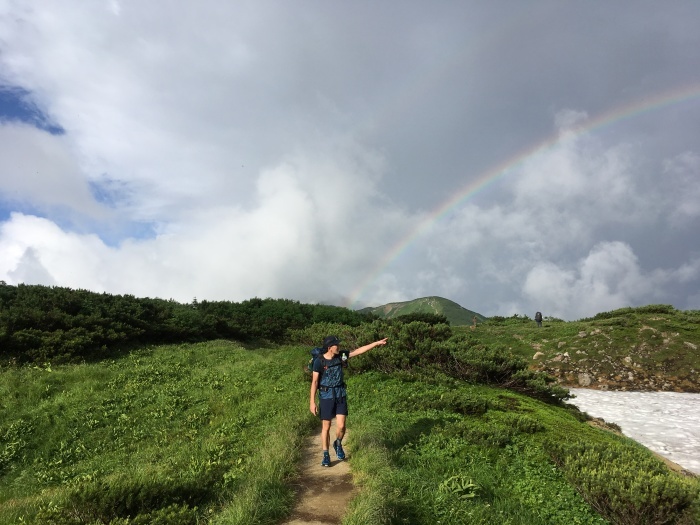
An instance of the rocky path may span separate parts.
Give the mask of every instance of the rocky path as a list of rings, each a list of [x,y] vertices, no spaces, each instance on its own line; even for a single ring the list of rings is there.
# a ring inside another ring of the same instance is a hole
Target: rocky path
[[[321,467],[320,429],[305,441],[301,467],[300,476],[297,482],[297,504],[290,518],[281,525],[339,525],[346,512],[347,506],[350,500],[354,495],[354,487],[348,461],[338,461],[331,446],[331,467]],[[346,445],[348,434],[346,430],[343,446],[348,458],[351,452]],[[331,428],[331,442],[335,435],[335,420]]]

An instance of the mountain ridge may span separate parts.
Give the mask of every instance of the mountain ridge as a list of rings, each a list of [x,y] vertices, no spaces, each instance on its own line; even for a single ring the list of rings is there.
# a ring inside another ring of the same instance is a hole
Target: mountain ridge
[[[437,296],[428,296],[408,301],[398,302],[393,302],[374,307],[367,307],[357,310],[360,313],[370,313],[382,319],[391,319],[403,315],[418,313],[423,313],[444,315],[452,326],[462,326],[474,324],[475,317],[477,324],[485,322],[488,318],[474,311],[468,309],[451,300]]]

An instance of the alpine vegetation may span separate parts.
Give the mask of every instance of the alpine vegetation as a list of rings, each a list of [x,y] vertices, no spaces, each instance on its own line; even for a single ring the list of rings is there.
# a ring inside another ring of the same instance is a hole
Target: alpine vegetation
[[[351,413],[351,467],[356,488],[344,524],[454,523],[515,524],[700,524],[700,481],[672,470],[645,448],[564,402],[571,394],[560,381],[534,366],[521,343],[547,335],[547,339],[565,338],[571,330],[567,323],[544,319],[542,328],[524,319],[480,322],[476,328],[451,326],[439,319],[379,319],[336,308],[271,299],[206,305],[105,297],[62,289],[1,287],[0,320],[3,355],[0,375],[0,523],[71,525],[196,524],[272,524],[282,522],[294,506],[303,441],[320,430],[319,419],[309,411],[310,351],[333,333],[348,350],[372,346],[371,350],[354,356],[343,371]],[[223,331],[236,329],[240,337],[223,337]]]

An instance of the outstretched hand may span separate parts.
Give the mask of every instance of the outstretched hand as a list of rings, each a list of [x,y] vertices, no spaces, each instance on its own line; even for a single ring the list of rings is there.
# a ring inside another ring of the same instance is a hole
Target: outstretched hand
[[[387,341],[387,338],[383,338],[383,339],[373,342],[361,347],[356,349],[349,353],[349,357],[353,357],[361,354],[378,346],[386,345]]]

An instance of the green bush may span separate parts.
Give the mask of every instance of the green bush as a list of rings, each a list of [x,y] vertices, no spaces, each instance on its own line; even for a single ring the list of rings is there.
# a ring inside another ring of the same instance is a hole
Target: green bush
[[[545,427],[541,422],[531,417],[523,415],[513,415],[508,420],[512,427],[519,432],[526,434],[532,434],[543,431]]]
[[[465,415],[482,415],[486,413],[489,408],[489,404],[486,399],[474,395],[466,394],[459,390],[453,390],[444,393],[438,397],[431,396],[427,398],[424,404],[424,408],[433,408],[442,410],[446,409],[458,414]]]
[[[515,433],[515,429],[496,424],[489,422],[484,422],[477,425],[471,424],[462,426],[459,434],[461,438],[474,445],[502,448],[511,443]]]
[[[377,348],[364,355],[357,367],[360,370],[378,370],[386,373],[390,373],[402,370],[407,371],[425,371],[438,367],[449,359],[449,353],[440,345],[452,336],[452,331],[448,325],[443,324],[431,325],[423,322],[415,321],[407,324],[399,323],[384,323],[382,337],[388,337],[388,344],[383,347]]]
[[[592,317],[580,319],[580,321],[587,321],[608,319],[618,317],[625,317],[635,313],[644,314],[658,314],[667,315],[677,313],[677,310],[671,305],[662,305],[649,305],[638,307],[627,307],[605,312],[601,312]]]
[[[330,322],[319,322],[307,327],[299,329],[287,329],[286,339],[291,343],[302,345],[312,348],[321,345],[324,338],[329,335],[337,335],[341,341],[341,347],[345,349],[351,350],[382,338],[385,337],[386,323],[382,321],[372,321],[374,322],[362,324],[356,327],[345,324]]]
[[[448,324],[431,324],[419,321],[400,323],[383,320],[376,320],[356,327],[344,325],[320,323],[304,329],[288,331],[288,336],[292,341],[312,347],[318,345],[327,334],[338,335],[345,348],[352,349],[384,337],[388,338],[388,345],[376,348],[351,361],[351,367],[355,372],[377,371],[389,374],[406,373],[425,378],[439,373],[463,381],[493,385],[514,389],[545,401],[557,403],[568,398],[569,391],[553,384],[554,379],[543,373],[529,370],[526,360],[502,348],[485,346],[473,341],[471,335],[454,331]]]
[[[442,314],[416,312],[397,316],[393,321],[405,324],[408,324],[416,321],[425,323],[430,325],[443,324],[449,325],[449,322],[446,316]]]
[[[467,393],[458,388],[443,390],[438,396],[433,393],[415,392],[411,392],[404,396],[396,397],[392,398],[391,406],[395,409],[404,411],[434,409],[464,415],[483,415],[489,410],[490,406],[489,401],[483,397]],[[447,377],[441,380],[446,381]]]
[[[672,314],[676,312],[676,309],[671,305],[665,305],[657,304],[655,305],[648,305],[635,308],[636,311],[640,313],[668,314]]]
[[[371,321],[375,317],[336,306],[302,304],[296,301],[284,299],[251,299],[240,303],[195,301],[191,304],[180,304],[173,300],[138,298],[129,295],[117,296],[67,288],[32,285],[10,286],[0,280],[0,358],[10,362],[50,362],[58,363],[100,359],[111,353],[119,353],[139,345],[196,342],[219,339],[232,339],[249,342],[263,340],[284,343],[288,331],[306,328],[317,322],[333,323],[356,327]]]
[[[553,401],[557,402],[566,400],[571,397],[570,393],[567,389],[555,384],[555,379],[543,373],[523,369],[512,375],[512,383],[507,386],[536,398],[546,401]]]
[[[630,442],[622,443],[616,440],[608,443],[594,443],[579,440],[568,443],[547,441],[546,448],[552,458],[563,470],[567,478],[590,505],[613,523],[627,525],[660,525],[676,523],[697,523],[696,519],[700,517],[698,505],[700,494],[697,484],[693,484],[690,480],[672,472],[659,460],[653,457],[650,452],[638,446],[631,446]]]
[[[525,315],[514,314],[510,317],[497,316],[493,316],[489,318],[485,321],[485,324],[492,325],[513,325],[528,324],[532,322],[532,319]]]

